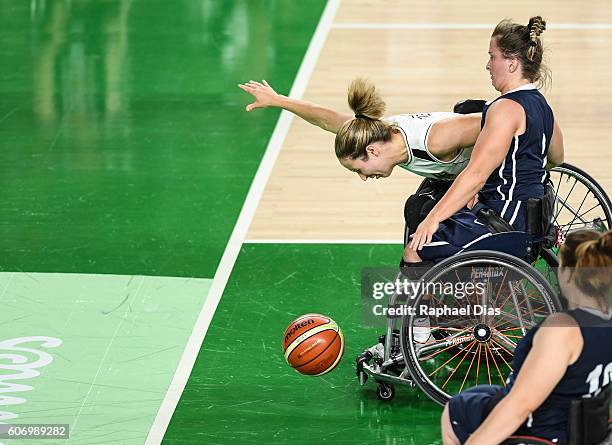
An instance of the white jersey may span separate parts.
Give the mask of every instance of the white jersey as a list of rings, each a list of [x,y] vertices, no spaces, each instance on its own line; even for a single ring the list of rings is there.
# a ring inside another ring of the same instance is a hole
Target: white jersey
[[[473,147],[462,148],[455,158],[449,161],[442,161],[438,159],[428,150],[427,142],[430,129],[435,122],[458,114],[449,112],[434,112],[430,113],[402,114],[383,118],[385,122],[394,126],[400,130],[404,138],[408,153],[408,161],[399,166],[420,176],[441,180],[452,180],[467,166]]]

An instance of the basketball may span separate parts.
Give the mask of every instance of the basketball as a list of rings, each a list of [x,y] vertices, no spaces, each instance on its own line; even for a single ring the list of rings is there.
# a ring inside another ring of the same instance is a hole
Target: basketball
[[[320,314],[306,314],[292,321],[284,332],[283,341],[283,350],[286,362],[298,372],[307,375],[319,376],[327,373],[335,368],[341,360],[344,350],[344,339],[343,334],[338,324],[328,317]]]

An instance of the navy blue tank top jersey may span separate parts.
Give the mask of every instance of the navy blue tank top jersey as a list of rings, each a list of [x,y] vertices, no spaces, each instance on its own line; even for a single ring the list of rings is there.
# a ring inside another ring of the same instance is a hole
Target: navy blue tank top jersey
[[[568,367],[565,374],[542,405],[532,414],[522,428],[532,435],[545,438],[554,442],[564,443],[567,439],[567,427],[570,401],[577,398],[596,396],[601,388],[608,384],[612,378],[612,310],[607,314],[589,308],[580,308],[566,311],[579,325],[584,342],[583,350],[576,362]],[[513,370],[509,377],[504,392],[509,392],[532,346],[533,338],[540,326],[535,326],[518,343],[514,353]]]
[[[502,98],[515,101],[524,108],[526,119],[525,133],[514,137],[504,161],[489,177],[479,194],[479,201],[495,210],[517,230],[525,230],[525,217],[526,201],[530,198],[542,197],[544,192],[544,184],[548,177],[545,167],[548,150],[552,136],[554,123],[553,113],[545,98],[536,88],[533,84],[527,84],[505,94],[486,104],[482,112],[481,128],[484,127],[487,111],[492,103]]]

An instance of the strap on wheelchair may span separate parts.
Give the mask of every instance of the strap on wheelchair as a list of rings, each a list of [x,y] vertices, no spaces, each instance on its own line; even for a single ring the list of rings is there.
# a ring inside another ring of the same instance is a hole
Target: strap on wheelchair
[[[477,216],[487,227],[493,234],[507,232],[511,232],[515,230],[507,221],[497,214],[494,210],[489,208],[482,203],[478,202],[470,211]]]
[[[569,445],[592,445],[601,443],[609,435],[609,426],[608,422],[611,397],[611,391],[610,384],[606,385],[597,396],[588,398],[583,398],[571,401],[568,423]]]

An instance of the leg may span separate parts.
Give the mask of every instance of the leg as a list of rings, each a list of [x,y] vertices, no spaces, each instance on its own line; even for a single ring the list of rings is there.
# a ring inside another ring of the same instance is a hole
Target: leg
[[[472,433],[477,430],[492,409],[493,401],[499,401],[501,397],[497,398],[496,396],[503,395],[502,388],[496,385],[480,385],[463,391],[451,398],[445,407],[441,420],[443,445],[458,445],[466,442]]]
[[[447,402],[443,411],[441,418],[441,423],[442,437],[443,445],[460,445],[460,441],[455,434],[451,424],[449,413],[449,408]]]
[[[422,262],[422,260],[419,256],[417,252],[412,249],[408,248],[404,250],[404,261],[407,263],[417,263]]]
[[[418,252],[418,256],[424,261],[438,261],[452,256],[462,251],[470,246],[480,239],[491,236],[491,232],[486,225],[479,221],[477,217],[467,208],[463,208],[446,220],[440,223],[438,231],[433,234],[432,241],[424,245],[422,249]]]
[[[408,198],[405,203],[404,208],[405,229],[404,236],[404,244],[407,244],[410,234],[415,232],[417,227],[425,218],[438,201],[439,201],[453,182],[434,180],[426,178],[420,185],[415,193]]]

